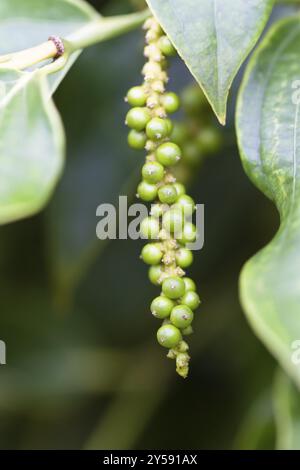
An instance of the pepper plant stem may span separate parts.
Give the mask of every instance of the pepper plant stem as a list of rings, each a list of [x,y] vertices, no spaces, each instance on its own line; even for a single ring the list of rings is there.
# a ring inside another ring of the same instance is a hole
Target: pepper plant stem
[[[101,19],[92,22],[66,38],[62,38],[65,45],[65,56],[67,57],[72,53],[98,43],[112,38],[130,31],[140,26],[150,14],[149,10],[147,9],[142,12],[105,18],[98,17]],[[23,70],[47,60],[56,58],[57,53],[57,49],[53,41],[47,41],[37,46],[0,57],[0,67],[11,68],[19,70]]]

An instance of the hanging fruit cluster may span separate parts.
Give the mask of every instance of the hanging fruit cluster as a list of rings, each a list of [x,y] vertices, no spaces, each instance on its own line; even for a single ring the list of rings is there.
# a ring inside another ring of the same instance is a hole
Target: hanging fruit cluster
[[[221,148],[223,141],[222,133],[217,126],[215,118],[211,108],[201,89],[195,82],[184,88],[180,97],[181,105],[183,112],[183,117],[180,121],[176,121],[173,126],[173,130],[171,136],[172,141],[181,147],[182,151],[182,158],[178,165],[174,169],[175,176],[183,182],[189,184],[197,177],[198,171],[207,158],[217,153]]]
[[[195,284],[191,279],[185,276],[185,270],[193,263],[193,253],[185,245],[195,241],[197,234],[196,228],[190,220],[195,208],[194,200],[187,195],[184,185],[177,181],[171,169],[182,159],[182,150],[171,138],[174,123],[167,116],[177,111],[180,104],[178,96],[174,93],[165,91],[168,80],[167,67],[167,57],[175,55],[176,51],[170,41],[154,18],[150,18],[145,22],[146,38],[145,54],[147,61],[143,68],[144,81],[142,85],[131,88],[128,92],[126,100],[132,107],[126,117],[126,123],[131,129],[128,136],[128,142],[131,147],[137,149],[146,149],[147,153],[146,161],[142,169],[142,180],[137,189],[138,198],[146,202],[152,202],[150,216],[143,220],[140,229],[143,237],[152,241],[144,246],[141,255],[144,262],[150,266],[149,277],[152,283],[161,286],[161,295],[154,299],[151,305],[151,313],[163,322],[157,333],[157,339],[159,344],[169,349],[168,357],[176,360],[176,371],[183,377],[187,377],[189,366],[188,344],[182,338],[192,333],[192,323],[195,311],[200,303]]]

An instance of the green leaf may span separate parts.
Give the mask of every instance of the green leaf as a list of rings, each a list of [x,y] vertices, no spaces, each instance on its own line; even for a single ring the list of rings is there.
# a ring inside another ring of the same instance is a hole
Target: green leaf
[[[158,0],[147,0],[149,6],[174,44],[179,53],[202,88],[221,123],[225,125],[226,115],[226,109],[228,94],[234,78],[245,59],[258,40],[270,15],[274,0],[184,0],[168,0],[164,1]]]
[[[300,387],[300,368],[292,359],[294,341],[300,339],[300,169],[300,144],[299,97],[295,88],[295,84],[299,86],[300,68],[299,56],[300,44],[300,26],[299,15],[281,21],[272,28],[253,56],[248,66],[238,100],[237,115],[237,131],[241,156],[245,170],[256,186],[274,201],[280,214],[280,228],[272,241],[246,264],[242,272],[240,282],[241,299],[248,318],[256,332],[279,361],[287,373],[291,375]]]
[[[93,43],[102,41],[131,30],[141,24],[149,13],[148,11],[135,14],[104,18],[86,3],[80,0],[48,0],[44,2],[37,0],[2,0],[0,6],[0,54],[10,54],[21,49],[28,48],[45,42],[50,35],[57,35],[67,39],[68,48],[75,53],[64,55],[69,59],[61,64],[59,60],[50,64],[45,63],[40,64],[40,69],[24,72],[8,69],[9,63],[1,58],[0,70],[0,224],[10,222],[34,214],[44,206],[51,194],[61,173],[64,155],[64,134],[60,120],[50,98],[79,55],[80,49]]]
[[[41,71],[29,72],[19,72],[1,67],[0,74],[0,225],[34,214],[42,208],[51,194],[62,170],[64,157],[64,133],[58,113],[49,97],[55,90],[79,54],[75,53],[70,58],[66,66],[57,73],[49,75],[49,88]],[[0,4],[0,54],[7,54],[45,42],[50,35],[68,36],[89,23],[101,17],[86,3],[78,0],[48,0],[44,2],[37,0],[2,0]]]
[[[274,382],[273,403],[277,432],[277,440],[276,447],[280,450],[300,450],[300,398],[298,390],[284,373],[279,369]]]
[[[42,208],[51,193],[62,170],[64,155],[64,133],[60,118],[49,96],[48,86],[45,77],[40,71],[18,74],[18,78],[14,85],[10,85],[13,80],[13,72],[0,70],[0,80],[5,78],[11,89],[0,102],[0,224],[6,223],[33,214]]]
[[[270,397],[270,390],[268,389],[262,392],[252,400],[243,419],[235,440],[234,447],[235,449],[244,450],[259,450],[273,447],[274,423],[273,412]]]

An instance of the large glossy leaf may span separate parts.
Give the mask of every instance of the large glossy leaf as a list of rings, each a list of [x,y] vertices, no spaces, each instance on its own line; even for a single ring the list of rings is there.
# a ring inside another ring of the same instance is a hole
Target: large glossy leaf
[[[23,73],[0,103],[0,220],[1,224],[26,216],[37,211],[45,202],[52,190],[62,169],[64,150],[64,134],[60,118],[53,104],[48,98],[49,92],[45,76],[39,71],[28,73]],[[0,72],[0,78],[4,73],[9,79],[9,72]]]
[[[169,36],[192,73],[203,89],[221,123],[225,124],[226,114],[226,106],[229,90],[236,74],[241,65],[257,41],[269,17],[274,1],[270,0],[197,0],[147,0],[150,7]]]
[[[300,450],[300,398],[299,391],[289,379],[282,371],[278,371],[274,384],[273,401],[276,425],[277,429],[277,438],[276,447],[280,450]]]
[[[67,39],[75,51],[59,68],[60,60],[50,65],[45,63],[39,64],[40,69],[24,73],[17,70],[8,70],[9,62],[0,61],[0,98],[2,97],[0,112],[0,224],[31,215],[40,210],[47,201],[61,172],[63,157],[63,130],[50,98],[80,53],[80,47],[89,45],[90,41],[100,42],[133,29],[143,22],[148,13],[144,12],[131,15],[103,18],[86,3],[80,0],[49,0],[45,3],[38,0],[2,0],[0,6],[0,54],[7,54],[45,42],[50,35],[58,35]],[[48,88],[44,77],[48,80]]]
[[[68,64],[59,72],[48,77],[50,88],[40,72],[24,73],[6,70],[2,65],[0,72],[0,192],[0,224],[15,220],[33,214],[43,206],[52,192],[62,169],[64,150],[64,137],[61,122],[49,96],[57,87],[78,55],[76,52],[69,60]],[[45,3],[38,0],[2,0],[0,4],[0,54],[7,54],[42,43],[52,34],[64,37],[70,35],[90,22],[101,17],[87,3],[76,0],[49,0]]]
[[[300,339],[300,159],[300,146],[299,95],[294,87],[299,84],[300,70],[299,52],[300,48],[300,20],[298,15],[281,21],[272,28],[250,61],[244,80],[238,102],[237,117],[237,128],[240,151],[245,170],[256,186],[274,201],[280,214],[280,228],[270,244],[250,260],[243,269],[240,282],[242,302],[250,322],[258,335],[281,363],[284,368],[296,381],[300,386],[300,368],[292,359],[292,346],[295,340]]]

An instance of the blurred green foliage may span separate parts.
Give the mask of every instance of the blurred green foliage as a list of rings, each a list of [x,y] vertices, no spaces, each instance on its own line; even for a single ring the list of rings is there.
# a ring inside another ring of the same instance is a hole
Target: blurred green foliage
[[[52,202],[44,213],[34,218],[3,227],[0,231],[0,255],[1,299],[0,335],[7,345],[7,366],[0,366],[0,449],[57,448],[139,449],[270,448],[274,448],[274,422],[270,393],[274,370],[273,360],[252,333],[245,320],[238,300],[238,276],[243,263],[270,239],[278,224],[275,209],[250,183],[242,170],[235,142],[232,118],[224,134],[226,143],[219,155],[206,161],[190,189],[197,202],[205,204],[205,248],[197,254],[191,274],[198,284],[204,302],[195,323],[195,333],[191,339],[192,361],[190,378],[184,381],[173,374],[173,364],[163,359],[165,352],[155,342],[153,334],[157,322],[148,311],[149,301],[158,290],[147,281],[147,269],[139,259],[141,243],[132,241],[113,241],[105,244],[96,239],[96,207],[103,202],[116,202],[119,194],[127,194],[133,198],[141,164],[141,155],[127,149],[124,119],[127,107],[122,98],[129,86],[140,82],[143,34],[138,31],[87,50],[80,58],[54,97],[66,127],[68,150],[66,169]],[[104,15],[132,11],[130,1],[93,2]],[[179,59],[172,66],[172,87],[179,89],[191,81],[190,75]]]

